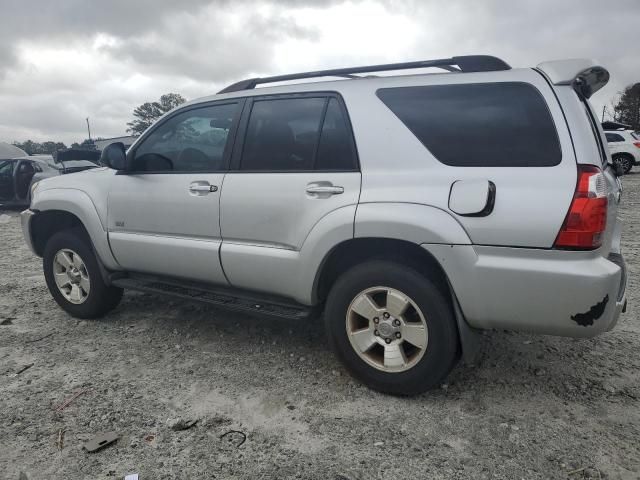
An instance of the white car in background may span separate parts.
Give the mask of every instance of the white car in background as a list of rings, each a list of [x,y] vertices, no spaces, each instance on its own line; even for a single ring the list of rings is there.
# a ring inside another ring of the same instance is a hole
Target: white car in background
[[[607,141],[613,162],[621,167],[625,175],[635,166],[640,164],[640,135],[632,130],[616,130],[614,131],[605,131]]]

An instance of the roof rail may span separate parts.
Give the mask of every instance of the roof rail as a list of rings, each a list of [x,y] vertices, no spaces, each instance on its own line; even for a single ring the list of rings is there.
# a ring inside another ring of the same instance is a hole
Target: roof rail
[[[511,68],[507,63],[497,57],[484,55],[473,55],[469,56],[458,56],[446,59],[442,59],[397,63],[333,69],[259,78],[246,79],[233,84],[221,90],[219,94],[253,89],[259,84],[271,83],[328,76],[349,77],[361,73],[414,69],[434,67],[444,69],[448,71],[473,72],[481,72],[507,70]]]

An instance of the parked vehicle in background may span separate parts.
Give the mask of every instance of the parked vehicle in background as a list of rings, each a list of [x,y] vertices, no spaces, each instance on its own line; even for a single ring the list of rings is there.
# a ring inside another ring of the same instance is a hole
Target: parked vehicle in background
[[[588,60],[546,62],[535,68],[513,69],[496,57],[469,56],[402,64],[381,65],[243,80],[214,95],[181,105],[154,124],[126,152],[122,144],[109,144],[102,153],[103,168],[42,181],[34,188],[31,206],[22,215],[25,239],[35,253],[42,257],[47,286],[58,304],[76,318],[97,318],[116,308],[126,288],[190,298],[238,310],[298,319],[322,309],[330,344],[352,374],[376,390],[397,394],[415,394],[440,384],[462,355],[473,357],[477,330],[498,328],[572,337],[591,337],[613,328],[626,304],[626,269],[620,250],[621,222],[617,215],[621,189],[606,146],[606,138],[587,99],[609,81],[608,71]],[[371,77],[358,74],[428,67],[443,68],[448,73]],[[255,88],[259,85],[324,76],[349,77],[338,81],[301,83]]]
[[[6,159],[0,159],[0,205],[9,206],[29,206],[31,199],[31,189],[37,182],[46,178],[82,171],[98,166],[99,153],[69,150],[73,155],[61,151],[55,160],[52,155],[34,155],[30,156],[23,152],[24,155]],[[93,161],[82,158],[93,157]],[[70,158],[74,156],[79,159]]]
[[[615,165],[619,165],[625,174],[629,173],[634,165],[640,165],[640,136],[632,130],[618,130],[614,131],[605,131],[605,133],[612,159]]]

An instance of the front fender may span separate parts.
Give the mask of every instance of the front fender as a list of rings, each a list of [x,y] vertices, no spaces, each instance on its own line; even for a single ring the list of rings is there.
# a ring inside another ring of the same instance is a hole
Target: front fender
[[[120,267],[112,254],[108,241],[106,226],[102,221],[92,200],[85,192],[76,189],[62,188],[54,188],[36,192],[31,203],[31,210],[41,212],[52,210],[68,212],[76,216],[83,224],[92,242],[98,258],[107,269],[119,270]]]

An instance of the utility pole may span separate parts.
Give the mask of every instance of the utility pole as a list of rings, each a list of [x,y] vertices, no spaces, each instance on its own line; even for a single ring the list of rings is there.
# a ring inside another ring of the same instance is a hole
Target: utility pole
[[[602,116],[602,120],[600,121],[604,122],[605,115],[606,109],[606,105],[604,105],[603,107]]]
[[[90,128],[89,119],[87,116],[86,120],[88,132],[88,138],[91,142],[91,133]]]

